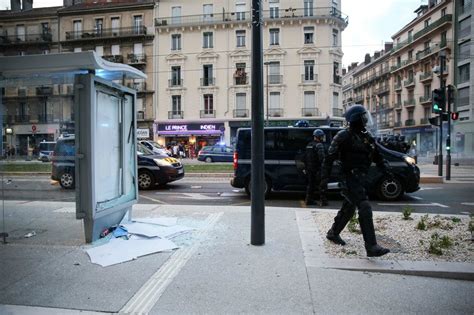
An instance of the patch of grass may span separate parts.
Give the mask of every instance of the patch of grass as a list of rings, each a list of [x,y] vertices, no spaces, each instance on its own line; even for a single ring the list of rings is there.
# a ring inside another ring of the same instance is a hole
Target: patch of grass
[[[30,173],[41,172],[51,172],[51,164],[49,163],[41,163],[34,161],[30,161],[32,162],[8,162],[0,163],[0,172],[26,172]]]
[[[430,243],[428,251],[431,254],[441,256],[439,255],[443,255],[443,249],[447,249],[453,246],[453,242],[450,237],[446,235],[442,237],[437,233],[432,233]]]
[[[420,220],[417,224],[416,228],[419,230],[423,230],[425,231],[427,230],[427,226],[426,222],[428,218],[428,215],[424,215],[426,216],[422,216]]]
[[[359,225],[358,220],[356,214],[354,214],[352,218],[350,220],[348,224],[348,229],[351,233],[355,233],[360,234],[361,232],[359,228]]]
[[[413,218],[411,218],[411,214],[415,211],[414,210],[413,208],[409,206],[405,206],[402,211],[404,221],[405,220],[413,220]]]
[[[213,163],[206,164],[202,163],[204,164],[189,164],[184,166],[185,170],[185,172],[190,173],[232,173],[233,171],[233,165],[232,163],[224,164],[211,164]]]
[[[460,223],[461,221],[461,219],[456,217],[451,217],[451,221],[454,223]]]

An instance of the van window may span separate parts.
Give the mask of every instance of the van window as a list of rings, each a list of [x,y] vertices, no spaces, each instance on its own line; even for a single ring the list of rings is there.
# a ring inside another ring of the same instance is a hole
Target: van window
[[[55,148],[55,155],[60,156],[70,156],[74,155],[75,149],[75,144],[74,140],[64,140],[66,141],[62,141],[58,142]]]
[[[56,144],[56,142],[40,142],[39,146],[39,150],[42,151],[53,151]]]
[[[286,151],[291,151],[295,152],[305,150],[306,146],[312,139],[312,130],[306,129],[300,129],[294,128],[296,129],[291,129],[281,130],[280,144],[282,148]]]

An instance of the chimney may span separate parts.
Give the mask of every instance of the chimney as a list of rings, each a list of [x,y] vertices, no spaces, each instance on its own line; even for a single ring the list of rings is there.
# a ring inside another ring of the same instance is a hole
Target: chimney
[[[347,71],[344,67],[342,70],[342,75],[346,75]]]
[[[358,62],[353,62],[352,64],[352,68],[356,68],[358,64]]]
[[[374,53],[374,59],[378,59],[380,56],[380,52],[378,51]]]
[[[66,7],[72,6],[74,4],[73,2],[75,1],[71,0],[63,0],[63,6]]]
[[[384,48],[384,49],[386,53],[390,51],[393,47],[393,42],[386,42]]]
[[[17,12],[21,10],[21,0],[11,0],[11,6],[10,10],[13,12]]]
[[[33,0],[22,0],[23,6],[22,4],[22,9],[23,11],[32,10],[33,6]]]
[[[364,62],[366,65],[370,63],[371,61],[370,53],[369,55],[368,52],[365,56]]]

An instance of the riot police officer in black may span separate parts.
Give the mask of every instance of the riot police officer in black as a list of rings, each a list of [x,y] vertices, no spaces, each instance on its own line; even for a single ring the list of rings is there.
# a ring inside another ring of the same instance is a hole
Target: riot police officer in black
[[[376,257],[384,255],[390,252],[389,249],[379,246],[376,241],[375,231],[373,222],[371,205],[368,201],[367,190],[367,175],[372,161],[385,172],[390,175],[388,163],[383,159],[379,152],[374,139],[366,129],[366,127],[371,121],[370,115],[362,105],[353,105],[345,112],[345,118],[349,125],[349,127],[338,132],[331,144],[324,162],[321,186],[327,186],[328,181],[333,163],[336,159],[340,159],[345,183],[342,190],[342,194],[344,198],[343,203],[334,220],[334,223],[327,233],[327,239],[337,244],[346,245],[345,241],[339,235],[354,214],[357,206],[359,217],[359,221],[368,257]]]
[[[309,142],[306,147],[305,161],[305,165],[307,181],[307,188],[305,201],[306,205],[311,205],[315,204],[315,190],[319,189],[319,197],[318,206],[324,206],[328,204],[324,187],[320,186],[321,178],[322,165],[326,154],[326,150],[324,146],[324,141],[325,133],[320,129],[316,129],[313,133],[313,141]]]

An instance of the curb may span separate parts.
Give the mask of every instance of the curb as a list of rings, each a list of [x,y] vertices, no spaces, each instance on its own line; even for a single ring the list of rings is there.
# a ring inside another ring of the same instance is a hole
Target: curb
[[[427,175],[429,176],[421,176],[420,179],[420,184],[440,184],[444,183],[443,177],[441,176],[431,176]]]

